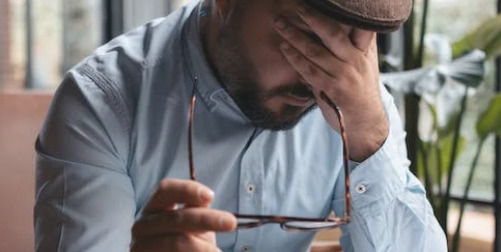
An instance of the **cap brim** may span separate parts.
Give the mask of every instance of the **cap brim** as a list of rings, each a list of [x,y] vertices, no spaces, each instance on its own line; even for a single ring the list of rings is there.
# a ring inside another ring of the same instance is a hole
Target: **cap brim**
[[[403,25],[410,15],[412,7],[412,0],[356,0],[305,0],[310,6],[327,16],[332,18],[341,23],[349,25],[358,28],[377,32],[386,33],[392,32],[397,30]],[[376,4],[381,4],[384,6],[390,6],[386,8],[393,8],[390,10],[382,10],[383,7],[378,8],[374,8]],[[349,2],[346,6],[342,6],[341,4]],[[364,6],[359,8],[359,7],[355,4],[360,4]],[[391,3],[398,3],[399,4],[391,5]]]

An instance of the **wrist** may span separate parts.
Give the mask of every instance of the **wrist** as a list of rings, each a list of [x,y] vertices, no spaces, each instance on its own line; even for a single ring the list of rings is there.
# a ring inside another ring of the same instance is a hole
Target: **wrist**
[[[369,127],[364,130],[357,129],[357,131],[352,134],[348,134],[348,145],[350,160],[361,163],[371,156],[379,150],[386,140],[389,134],[389,129],[388,124],[386,118],[382,123]]]

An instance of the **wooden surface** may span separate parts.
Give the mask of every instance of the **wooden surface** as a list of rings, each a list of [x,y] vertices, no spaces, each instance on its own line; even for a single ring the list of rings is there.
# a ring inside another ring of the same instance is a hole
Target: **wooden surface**
[[[324,241],[316,241],[312,244],[310,252],[342,252],[342,249],[338,241],[330,241],[332,242]]]
[[[35,139],[47,111],[51,98],[51,94],[40,94],[20,92],[16,93],[10,93],[0,92],[0,251],[24,252],[33,251],[33,213],[35,177],[35,169],[34,160],[35,156],[34,147]]]

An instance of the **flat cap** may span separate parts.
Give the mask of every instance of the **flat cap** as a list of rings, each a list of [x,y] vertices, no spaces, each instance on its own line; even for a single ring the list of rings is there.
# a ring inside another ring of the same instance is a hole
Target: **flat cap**
[[[379,32],[391,32],[399,29],[402,25],[409,17],[412,9],[413,1],[411,0],[303,0],[314,8],[326,15],[342,23],[359,28]]]

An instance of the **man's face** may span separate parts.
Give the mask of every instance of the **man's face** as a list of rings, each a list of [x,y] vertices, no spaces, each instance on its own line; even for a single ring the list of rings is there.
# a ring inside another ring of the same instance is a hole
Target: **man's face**
[[[296,23],[307,33],[308,28],[295,13],[294,0],[235,0],[235,7],[229,14],[228,18],[222,28],[217,47],[214,53],[214,62],[217,73],[230,95],[235,101],[246,116],[250,118],[256,126],[274,130],[282,130],[291,128],[308,112],[316,106],[313,94],[306,83],[296,72],[281,53],[279,47],[283,40],[274,28],[274,23],[279,16],[288,17],[291,22]]]

